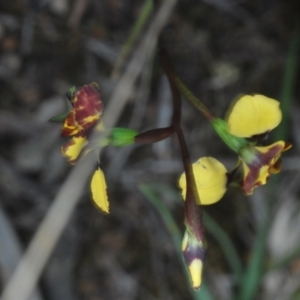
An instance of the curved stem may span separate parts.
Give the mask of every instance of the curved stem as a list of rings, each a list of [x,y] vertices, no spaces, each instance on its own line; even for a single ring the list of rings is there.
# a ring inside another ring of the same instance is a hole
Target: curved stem
[[[216,116],[200,99],[196,97],[193,93],[183,82],[176,74],[176,73],[170,62],[170,60],[166,52],[160,43],[159,53],[160,55],[160,59],[161,65],[171,82],[190,103],[201,112],[204,117],[210,122],[215,120]]]
[[[141,143],[145,144],[158,142],[163,140],[169,137],[173,134],[175,130],[173,126],[171,126],[164,128],[160,128],[149,130],[145,132],[143,132],[135,136],[134,141],[137,143]]]
[[[216,119],[216,115],[198,98],[194,95],[192,91],[188,89],[188,88],[183,82],[176,74],[174,80],[177,87],[185,98],[199,111],[200,111],[205,118],[210,122],[215,120]]]

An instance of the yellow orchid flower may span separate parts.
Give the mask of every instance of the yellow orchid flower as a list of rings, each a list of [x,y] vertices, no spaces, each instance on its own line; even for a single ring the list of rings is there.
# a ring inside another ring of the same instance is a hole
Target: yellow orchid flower
[[[102,113],[103,107],[102,99],[100,92],[96,83],[92,83],[82,87],[78,92],[73,94],[70,100],[72,108],[67,116],[63,126],[62,132],[62,136],[67,137],[73,136],[79,134],[86,135],[89,129],[93,128],[97,124],[100,119]]]
[[[73,87],[69,92],[69,100],[72,107],[65,120],[62,131],[62,136],[70,138],[61,148],[63,156],[68,160],[70,164],[75,164],[78,159],[83,152],[83,151],[89,143],[88,138],[91,129],[92,129],[96,126],[95,130],[103,131],[103,124],[99,122],[102,114],[103,106],[100,92],[96,83],[92,83],[82,87],[76,93]],[[104,174],[100,167],[98,166],[92,177],[91,184],[90,186],[93,200],[96,205],[104,212],[109,213],[109,204],[107,194],[107,188]],[[84,151],[85,154],[95,147],[90,147],[90,149]]]
[[[96,126],[100,119],[102,114],[103,106],[100,92],[96,83],[92,83],[82,87],[76,92],[72,90],[73,92],[70,96],[69,100],[72,108],[66,117],[62,130],[62,136],[71,138],[61,149],[62,153],[71,164],[75,164],[82,151],[88,143],[88,137],[90,130]],[[96,127],[101,129],[103,127],[102,123]]]
[[[124,128],[113,128],[109,137],[98,141],[89,141],[90,131],[93,129],[99,132],[105,131],[103,123],[100,121],[102,115],[103,105],[100,92],[96,83],[90,83],[92,84],[85,85],[76,92],[75,87],[72,88],[68,91],[67,96],[71,109],[69,113],[54,117],[51,121],[60,121],[63,116],[64,122],[62,130],[62,136],[70,138],[61,148],[61,152],[70,164],[75,164],[79,158],[83,157],[89,152],[109,144],[115,146],[122,146],[131,144],[135,142],[136,131]],[[99,165],[98,165],[92,177],[90,188],[94,202],[97,206],[99,208],[106,213],[109,213],[109,204],[107,194],[107,188],[104,174]]]
[[[290,144],[283,141],[279,141],[269,146],[261,146],[250,142],[244,139],[270,132],[280,124],[282,118],[282,114],[280,108],[280,104],[277,100],[259,94],[255,95],[244,95],[237,99],[227,115],[226,121],[217,118],[211,122],[216,131],[228,146],[233,150],[238,153],[239,157],[244,172],[242,188],[247,195],[252,194],[254,188],[258,186],[266,184],[268,177],[272,174],[278,173],[281,170],[280,157],[283,152],[291,148]]]
[[[227,171],[224,165],[214,158],[212,157],[202,157],[196,162],[192,164],[193,171],[196,183],[196,187],[198,192],[199,198],[200,203],[196,203],[199,205],[207,205],[212,204],[218,201],[222,198],[226,191],[227,179]],[[184,172],[180,177],[179,182],[179,186],[182,191],[183,200],[186,198],[186,176]]]

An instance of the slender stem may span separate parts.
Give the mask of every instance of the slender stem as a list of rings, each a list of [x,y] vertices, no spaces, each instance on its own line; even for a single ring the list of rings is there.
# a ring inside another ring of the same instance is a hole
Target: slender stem
[[[175,130],[173,126],[169,126],[169,127],[154,129],[138,134],[134,139],[135,142],[137,143],[141,143],[145,144],[158,142],[163,140],[169,137],[173,134]]]
[[[170,60],[166,52],[160,43],[160,58],[161,64],[169,79],[172,83],[181,93],[193,106],[199,110],[208,121],[213,121],[216,119],[216,115],[198,98],[193,94],[178,76],[177,76],[175,71],[170,62]]]
[[[280,96],[280,104],[282,112],[283,117],[281,122],[279,126],[276,130],[276,140],[285,139],[288,134],[289,123],[290,117],[289,118],[291,107],[291,103],[293,98],[293,94],[295,90],[295,86],[297,81],[297,72],[299,75],[298,63],[299,59],[300,39],[300,22],[298,22],[294,31],[293,37],[290,43],[285,69],[283,80],[283,83]]]
[[[193,233],[199,241],[204,239],[204,232],[203,219],[201,211],[201,207],[196,204],[198,198],[199,198],[196,186],[194,175],[190,158],[189,154],[183,133],[181,127],[177,125],[176,130],[178,139],[180,146],[184,168],[186,175],[186,189],[185,212],[185,223],[187,227],[192,229]]]
[[[181,119],[181,102],[180,91],[179,87],[177,83],[176,76],[170,63],[166,53],[161,46],[160,49],[160,58],[161,64],[169,80],[172,92],[173,108],[172,125],[176,132],[178,139],[181,151],[182,159],[183,164],[186,175],[186,184],[187,188],[186,190],[185,213],[185,224],[188,229],[192,230],[197,239],[202,241],[204,237],[204,229],[201,211],[200,207],[196,204],[199,197],[197,192],[195,180],[190,157],[189,153],[181,127],[180,123]],[[210,121],[211,119],[211,114],[208,114]]]
[[[173,74],[171,65],[170,65],[168,60],[164,58],[166,58],[166,53],[162,50],[161,49],[160,56],[161,64],[164,70],[169,81],[170,87],[171,87],[173,106],[172,125],[175,127],[180,126],[181,118],[181,97],[177,87],[174,81],[173,80]]]
[[[151,0],[146,0],[142,8],[138,18],[135,23],[131,31],[129,36],[126,41],[123,47],[116,63],[114,69],[112,73],[112,77],[115,77],[119,75],[122,68],[135,43],[140,35],[146,24],[153,10],[153,1]]]
[[[188,88],[183,82],[176,74],[174,79],[176,84],[176,85],[182,94],[194,107],[198,109],[208,121],[213,121],[216,119],[216,115],[197,97],[194,95],[192,91],[188,89]]]

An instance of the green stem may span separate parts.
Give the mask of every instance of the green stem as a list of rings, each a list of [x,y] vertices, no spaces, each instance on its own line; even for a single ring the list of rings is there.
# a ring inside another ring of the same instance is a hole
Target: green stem
[[[181,245],[181,232],[168,208],[155,193],[155,191],[150,185],[142,184],[137,187],[141,192],[157,211],[161,217],[163,221],[171,236],[173,242],[180,262],[182,262],[182,267],[188,284],[190,284],[190,280],[188,272],[185,264],[182,258]],[[195,290],[190,289],[190,292],[194,300],[213,300],[213,296],[208,286],[204,281],[199,292],[193,291]]]
[[[226,145],[230,148],[237,153],[239,153],[242,148],[246,147],[249,143],[246,139],[235,136],[229,133],[228,126],[227,122],[222,119],[218,118],[214,119],[216,120],[211,121],[211,124],[216,132]]]
[[[181,93],[197,110],[201,112],[206,119],[211,122],[215,120],[216,119],[216,115],[197,97],[193,94],[193,93],[183,82],[176,74],[174,77],[174,81],[177,87]]]
[[[292,97],[295,89],[296,80],[297,76],[299,55],[300,41],[300,27],[299,23],[298,23],[294,32],[292,40],[290,44],[289,51],[287,57],[286,65],[283,79],[283,83],[281,92],[280,97],[281,108],[283,116],[281,123],[276,131],[276,139],[278,140],[286,138],[289,128],[288,129],[290,114],[289,112],[291,108]]]
[[[194,95],[177,75],[174,69],[166,52],[162,46],[162,42],[160,40],[160,49],[159,47],[160,59],[161,65],[170,80],[176,87],[185,98],[202,113],[205,118],[210,122],[215,120],[216,118],[215,114],[198,98]]]
[[[209,214],[204,211],[203,214],[205,227],[207,231],[211,233],[217,241],[222,249],[227,261],[231,268],[233,272],[237,285],[238,286],[239,286],[242,278],[243,270],[242,264],[238,254],[234,246],[226,232],[223,229]]]
[[[267,246],[266,243],[270,225],[272,219],[269,213],[263,221],[259,229],[257,237],[256,237],[251,257],[248,264],[247,268],[244,273],[242,280],[241,289],[237,299],[240,300],[253,300],[257,294],[260,285],[264,274],[264,264],[266,257],[266,250]]]
[[[153,1],[151,0],[146,0],[143,6],[139,15],[139,17],[134,25],[130,34],[122,49],[117,61],[116,65],[112,73],[112,77],[117,77],[120,72],[120,71],[134,44],[138,38],[141,32],[145,26],[153,10]]]

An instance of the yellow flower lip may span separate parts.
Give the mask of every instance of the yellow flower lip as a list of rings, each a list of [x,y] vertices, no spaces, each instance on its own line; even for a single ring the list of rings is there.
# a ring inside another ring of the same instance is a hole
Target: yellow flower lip
[[[85,85],[76,92],[75,87],[71,88],[67,94],[71,109],[65,120],[62,131],[62,136],[70,139],[60,148],[63,155],[71,164],[75,164],[78,159],[83,157],[90,151],[94,149],[99,145],[89,139],[91,129],[100,132],[104,130],[104,126],[100,120],[102,112],[103,106],[100,92],[96,83],[90,83],[92,84]],[[90,187],[93,200],[96,206],[106,213],[109,213],[109,203],[107,193],[107,187],[104,174],[99,165],[98,165],[91,179]],[[102,140],[102,144],[106,144],[106,141]]]
[[[222,198],[226,191],[227,179],[227,171],[224,165],[219,162],[219,161],[212,157],[203,157],[196,161],[192,166],[196,183],[196,186],[200,200],[200,203],[196,203],[199,205],[207,205],[212,204],[218,201]],[[183,199],[185,199],[186,193],[186,176],[184,172],[179,179],[179,186],[182,190]]]
[[[279,141],[269,146],[252,147],[253,157],[251,161],[245,160],[243,158],[243,151],[241,151],[241,157],[242,165],[244,172],[243,188],[244,192],[248,195],[252,194],[255,187],[266,184],[270,174],[279,173],[281,166],[279,159],[282,153],[287,150],[291,148],[291,144],[286,143],[283,141]]]
[[[270,131],[279,125],[282,118],[282,114],[279,106],[280,104],[277,100],[258,94],[253,95],[246,95],[242,96],[235,101],[232,107],[227,114],[227,120],[229,133],[238,137],[246,138],[265,133]]]

